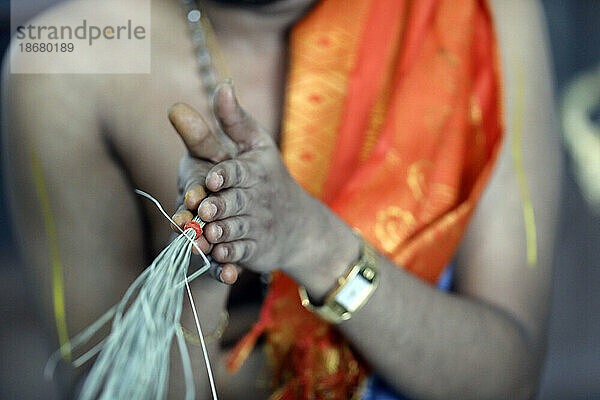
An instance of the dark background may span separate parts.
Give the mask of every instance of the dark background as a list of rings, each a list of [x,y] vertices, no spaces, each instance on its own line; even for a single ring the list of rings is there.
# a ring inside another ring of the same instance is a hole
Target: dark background
[[[555,279],[548,351],[539,399],[543,400],[558,399],[563,400],[600,399],[600,295],[600,215],[592,213],[584,201],[574,180],[567,153],[564,153],[566,172],[563,178],[563,193],[558,241],[556,251]],[[34,304],[36,297],[19,261],[14,244],[2,182],[0,177],[0,399],[55,399],[53,384],[42,379],[42,370],[49,353],[57,344],[49,342],[42,332],[41,321]],[[558,101],[566,84],[578,73],[600,64],[600,0],[543,0],[551,43]],[[0,0],[0,50],[3,54],[9,40],[10,21],[9,0]],[[57,0],[13,0],[23,4],[33,14]],[[600,92],[598,102],[600,107]]]

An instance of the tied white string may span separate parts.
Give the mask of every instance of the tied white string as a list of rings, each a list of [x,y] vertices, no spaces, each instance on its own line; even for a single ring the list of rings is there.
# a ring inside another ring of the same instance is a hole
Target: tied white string
[[[212,395],[214,400],[217,400],[217,395],[212,370],[205,343],[204,336],[202,332],[191,290],[189,286],[188,278],[186,275],[185,280],[185,285],[193,314],[197,330],[200,340],[209,379]],[[150,199],[158,208],[161,212],[184,236],[190,240],[204,260],[206,268],[210,267],[210,263],[195,241],[188,237],[185,233],[164,210],[160,203],[153,197],[147,193],[139,189],[135,189],[136,193]],[[205,223],[201,221],[201,228]]]
[[[168,386],[170,350],[172,339],[176,338],[182,362],[186,391],[186,400],[194,400],[195,392],[191,362],[179,322],[183,304],[183,286],[185,285],[200,340],[207,369],[213,400],[218,400],[211,366],[189,282],[209,269],[210,263],[195,242],[195,230],[191,228],[182,231],[166,213],[158,201],[145,192],[136,189],[137,193],[151,200],[165,216],[182,234],[172,241],[140,275],[128,289],[121,301],[85,330],[78,334],[51,356],[45,368],[46,377],[51,377],[61,356],[61,351],[66,346],[75,349],[90,341],[95,334],[112,319],[112,327],[110,335],[72,362],[77,367],[99,354],[83,385],[79,398],[84,400],[99,399],[121,399],[125,400],[166,399]],[[205,261],[205,265],[188,278],[187,273],[193,245]],[[203,226],[202,221],[197,217],[193,220]]]
[[[185,281],[186,288],[193,313],[198,333],[200,340],[209,379],[211,390],[212,395],[214,400],[217,400],[217,395],[213,375],[211,365],[209,359],[203,334],[201,330],[200,324],[196,309],[191,291],[186,276]]]
[[[139,189],[135,189],[135,193],[144,197],[150,200],[156,205],[160,212],[164,215],[166,219],[170,221],[172,225],[176,227],[180,232],[180,233],[184,234],[184,232],[174,220],[167,214],[162,206],[159,201],[149,194]],[[188,238],[192,244],[203,258],[205,265],[209,265],[210,263],[195,241],[188,237]],[[198,221],[200,226],[203,228],[205,224],[203,221]]]

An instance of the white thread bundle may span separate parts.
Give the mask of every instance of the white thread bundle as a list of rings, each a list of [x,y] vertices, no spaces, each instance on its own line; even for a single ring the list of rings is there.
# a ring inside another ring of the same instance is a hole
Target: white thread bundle
[[[195,391],[191,363],[179,321],[181,316],[185,286],[187,291],[204,353],[213,399],[217,399],[212,372],[188,281],[187,272],[194,242],[195,231],[189,228],[168,245],[128,289],[121,301],[93,324],[65,345],[75,348],[85,343],[113,316],[111,333],[107,338],[73,362],[77,368],[96,354],[100,353],[84,383],[80,396],[81,400],[104,399],[124,399],[128,400],[147,399],[165,399],[167,395],[169,372],[169,359],[172,340],[176,338],[182,360],[186,390],[186,399],[195,399]],[[60,357],[60,350],[48,362],[46,373],[51,375]],[[211,266],[204,253],[200,252],[206,265],[194,273],[189,280],[201,275]],[[171,220],[156,200],[144,192],[136,192],[154,201],[164,215]],[[203,224],[197,216],[194,221]]]

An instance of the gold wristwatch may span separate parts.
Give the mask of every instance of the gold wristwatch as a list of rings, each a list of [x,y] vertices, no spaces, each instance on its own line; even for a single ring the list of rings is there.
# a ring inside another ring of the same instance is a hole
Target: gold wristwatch
[[[319,306],[312,304],[304,287],[299,286],[299,293],[302,305],[329,322],[337,324],[350,319],[353,313],[357,311],[364,305],[374,292],[378,284],[379,276],[377,257],[374,248],[361,237],[361,253],[360,258],[355,264],[351,266],[346,274],[338,279],[337,286],[327,295],[323,305]]]

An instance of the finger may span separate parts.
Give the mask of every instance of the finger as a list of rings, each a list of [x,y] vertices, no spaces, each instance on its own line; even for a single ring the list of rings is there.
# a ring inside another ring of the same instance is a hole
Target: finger
[[[193,158],[186,154],[181,160],[179,164],[178,179],[179,194],[183,193],[184,195],[182,199],[178,199],[178,203],[184,203],[189,210],[197,210],[200,203],[206,196],[206,191],[204,188],[204,184],[208,170],[212,168],[212,164],[206,161]]]
[[[211,254],[215,260],[221,263],[244,263],[252,259],[256,252],[257,246],[255,241],[246,239],[237,241],[217,244],[213,249]]]
[[[239,274],[238,268],[234,265],[229,263],[222,265],[222,268],[219,277],[222,282],[231,285],[233,284],[237,281]]]
[[[211,222],[219,219],[223,219],[246,213],[251,203],[251,200],[248,189],[229,188],[212,195],[202,201],[198,209],[198,214],[203,221],[207,222]]]
[[[190,211],[186,209],[184,204],[181,204],[176,212],[172,217],[172,219],[182,231],[186,223],[192,220],[194,216]],[[171,224],[172,229],[177,233],[181,233],[181,231]]]
[[[206,276],[216,280],[220,281],[219,277],[221,273],[222,269],[222,265],[217,262],[211,255],[207,254],[206,256],[204,258],[197,255],[193,255],[190,259],[190,264],[188,270],[188,276],[196,273],[199,269],[203,269],[205,266],[205,258],[208,260],[209,266],[208,270],[205,272]]]
[[[191,185],[196,184],[203,185],[207,173],[211,170],[214,165],[212,162],[192,157],[190,154],[186,154],[180,161],[178,167],[178,188],[181,192],[187,190]]]
[[[214,166],[207,174],[205,182],[206,187],[211,191],[216,192],[222,189],[235,187],[242,188],[248,188],[258,183],[261,179],[261,175],[253,171],[252,164],[244,160],[238,159],[234,159],[224,161]]]
[[[196,246],[197,246],[201,249],[203,253],[207,254],[208,252],[209,254],[212,249],[213,245],[207,242],[206,238],[203,237],[205,236],[201,236],[193,242],[197,245],[192,247],[192,251],[195,255],[199,255],[198,250],[197,252]],[[176,239],[176,238],[180,236],[181,233],[178,231],[172,233],[169,239],[169,243]]]
[[[221,83],[215,90],[213,97],[213,107],[215,115],[225,133],[244,151],[261,144],[265,139],[269,137],[259,126],[255,120],[247,114],[239,104],[231,83]]]
[[[253,225],[251,217],[245,216],[244,217],[236,216],[217,221],[206,225],[204,230],[204,234],[207,240],[211,243],[218,243],[234,241],[246,238],[251,231]]]
[[[220,143],[212,133],[208,125],[200,115],[200,114],[187,104],[177,103],[170,108],[169,113],[169,119],[172,124],[182,139],[190,154],[194,157],[210,160],[214,162],[219,162],[229,157],[226,150]]]
[[[211,252],[213,247],[213,245],[207,241],[207,240],[204,235],[201,235],[193,242],[197,245],[192,247],[192,251],[194,254],[199,255],[198,248],[205,254],[207,254]]]
[[[184,230],[185,224],[193,219],[193,216],[190,211],[186,210],[184,205],[180,205],[178,210],[172,217],[173,220],[177,225],[180,229],[179,229],[171,224],[175,236],[171,240],[179,235]],[[198,248],[205,254],[209,253],[212,249],[213,245],[207,241],[203,234],[194,240],[195,246],[192,246],[192,252],[197,255],[199,255]]]
[[[184,199],[184,203],[185,207],[189,210],[197,210],[201,202],[207,195],[206,191],[202,185],[194,184],[187,190]]]
[[[213,260],[211,263],[211,266],[208,273],[212,278],[216,280],[229,285],[234,284],[237,280],[241,272],[239,268],[233,264],[220,264]]]

